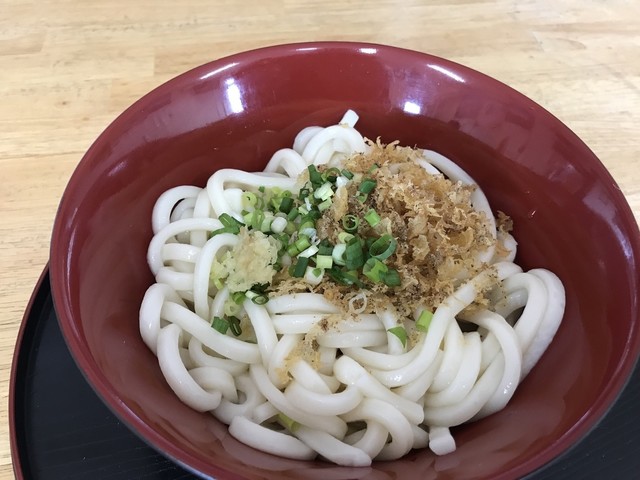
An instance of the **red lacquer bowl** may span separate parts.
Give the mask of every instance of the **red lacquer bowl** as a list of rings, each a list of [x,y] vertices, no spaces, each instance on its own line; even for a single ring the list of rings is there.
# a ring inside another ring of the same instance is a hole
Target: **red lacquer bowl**
[[[559,455],[586,434],[606,412],[627,380],[640,350],[638,291],[640,244],[638,228],[622,193],[598,159],[567,127],[535,103],[510,88],[473,70],[426,54],[371,44],[339,43],[309,43],[266,48],[221,59],[187,72],[148,94],[119,116],[92,145],[75,171],[62,199],[53,232],[50,267],[53,295],[63,334],[77,363],[91,385],[118,416],[152,446],[194,472],[219,478],[394,478],[411,479],[514,478],[533,471]],[[427,451],[414,451],[399,461],[374,463],[371,468],[348,469],[317,462],[292,461],[264,454],[235,441],[212,415],[195,412],[180,402],[164,381],[154,355],[144,346],[138,331],[138,312],[143,293],[153,280],[146,263],[146,251],[151,235],[151,209],[158,196],[170,187],[182,184],[203,185],[214,171],[225,166],[260,171],[274,150],[291,145],[295,133],[305,126],[334,124],[348,107],[360,113],[359,130],[368,137],[434,149],[455,160],[481,184],[493,207],[512,215],[519,244],[518,262],[525,268],[546,267],[560,276],[567,290],[567,313],[553,343],[504,410],[477,423],[455,429],[458,451],[440,459]]]

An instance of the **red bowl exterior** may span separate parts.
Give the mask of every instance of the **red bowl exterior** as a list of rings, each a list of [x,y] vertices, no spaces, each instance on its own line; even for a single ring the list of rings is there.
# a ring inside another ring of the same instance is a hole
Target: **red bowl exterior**
[[[129,108],[96,140],[77,167],[62,198],[53,232],[50,267],[53,297],[65,340],[86,378],[111,409],[148,443],[194,472],[219,478],[444,478],[515,478],[533,471],[568,449],[602,417],[627,380],[640,350],[638,307],[640,238],[636,222],[620,190],[598,159],[567,127],[535,103],[501,83],[465,67],[426,54],[373,44],[312,43],[270,47],[225,58],[195,69],[159,87]],[[236,442],[218,420],[184,406],[165,383],[153,354],[144,346],[138,331],[138,310],[144,291],[153,280],[146,263],[146,251],[151,234],[150,214],[156,198],[167,188],[181,184],[203,185],[216,168],[230,167],[259,171],[277,148],[291,145],[295,133],[306,125],[334,123],[348,107],[360,113],[359,129],[367,136],[436,150],[455,160],[479,182],[494,208],[512,215],[519,244],[518,262],[526,268],[545,267],[560,275],[567,290],[566,316],[552,345],[503,411],[476,423],[455,429],[458,451],[442,458],[419,450],[398,461],[375,463],[370,469],[339,468],[322,462],[297,462],[267,455]]]

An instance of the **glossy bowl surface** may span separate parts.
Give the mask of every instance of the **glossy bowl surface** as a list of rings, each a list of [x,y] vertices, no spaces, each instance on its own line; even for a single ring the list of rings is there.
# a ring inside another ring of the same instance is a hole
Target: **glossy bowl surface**
[[[86,378],[112,410],[150,444],[193,471],[218,478],[443,478],[515,478],[540,468],[580,439],[606,412],[627,380],[640,350],[638,291],[640,243],[637,225],[621,192],[599,160],[568,128],[541,107],[505,85],[465,67],[426,54],[373,44],[313,43],[271,47],[223,58],[185,73],[148,94],[119,116],[93,144],[74,172],[62,199],[53,232],[50,263],[53,295],[62,330],[71,351]],[[318,462],[299,462],[269,456],[238,443],[211,415],[198,413],[183,405],[165,383],[153,354],[144,346],[138,331],[138,310],[144,291],[154,281],[145,261],[151,233],[150,211],[159,194],[173,186],[187,183],[202,186],[216,169],[226,167],[260,171],[274,150],[291,145],[294,135],[304,126],[334,124],[348,107],[360,113],[359,130],[368,137],[434,149],[455,160],[479,182],[494,208],[513,216],[519,247],[517,261],[525,268],[546,267],[558,274],[567,288],[566,316],[551,346],[502,412],[455,430],[458,450],[440,459],[425,451],[413,451],[400,461],[375,463],[371,468],[349,469]]]

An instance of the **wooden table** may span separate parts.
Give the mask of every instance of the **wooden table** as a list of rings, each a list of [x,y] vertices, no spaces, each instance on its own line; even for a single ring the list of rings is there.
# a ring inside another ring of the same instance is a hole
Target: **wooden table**
[[[148,1],[92,0],[0,0],[0,369],[0,479],[12,478],[7,405],[12,355],[23,312],[35,283],[48,260],[50,235],[56,209],[68,179],[86,149],[114,117],[143,94],[181,72],[221,56],[265,45],[312,40],[349,40],[382,43],[424,51],[468,65],[506,83],[540,103],[572,128],[595,152],[617,180],[635,214],[640,220],[640,2],[633,0],[487,0],[381,1],[223,0]]]

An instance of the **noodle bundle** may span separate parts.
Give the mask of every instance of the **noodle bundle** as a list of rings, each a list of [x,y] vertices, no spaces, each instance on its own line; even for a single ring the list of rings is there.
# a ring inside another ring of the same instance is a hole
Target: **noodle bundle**
[[[262,173],[225,169],[214,172],[204,188],[179,185],[159,197],[152,214],[153,237],[148,248],[148,263],[157,281],[147,289],[140,310],[140,333],[146,345],[156,355],[164,377],[177,396],[192,409],[210,413],[229,426],[229,432],[241,442],[274,455],[303,460],[319,457],[344,466],[369,466],[373,460],[394,460],[414,449],[427,448],[441,456],[457,448],[449,428],[495,413],[504,407],[551,342],[564,313],[564,286],[554,274],[541,268],[525,272],[514,262],[516,247],[506,215],[494,215],[484,194],[467,173],[441,154],[365,140],[354,127],[358,116],[350,110],[336,126],[304,128],[291,146],[275,153]]]

